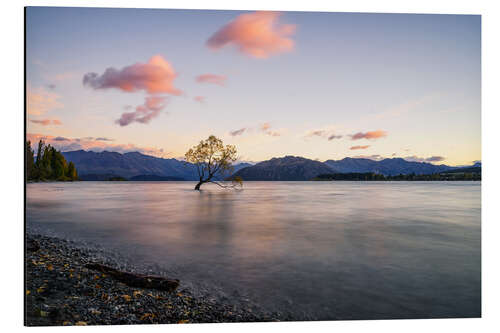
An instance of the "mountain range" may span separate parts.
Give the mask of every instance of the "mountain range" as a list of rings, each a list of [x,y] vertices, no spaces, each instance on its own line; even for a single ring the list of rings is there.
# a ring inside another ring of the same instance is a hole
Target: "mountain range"
[[[245,180],[269,180],[284,181],[309,180],[321,174],[342,173],[362,173],[369,172],[381,174],[388,176],[413,173],[417,175],[437,173],[456,169],[456,167],[444,165],[438,165],[422,162],[412,162],[399,158],[389,158],[378,161],[362,158],[346,158],[339,160],[328,160],[324,162],[293,156],[286,156],[279,158],[275,158],[252,165],[248,163],[239,163],[234,166],[234,173],[231,177],[238,176]],[[172,158],[166,159],[142,154],[138,152],[122,153],[106,151],[100,152],[77,150],[78,151],[62,152],[67,161],[75,164],[81,179],[86,180],[104,180],[114,177],[123,177],[130,180],[198,180],[196,165]],[[480,162],[472,167],[481,167]]]
[[[275,158],[255,164],[255,165],[246,167],[234,172],[233,177],[238,176],[245,180],[253,181],[258,180],[289,181],[294,181],[309,180],[320,174],[332,173],[332,169],[326,164],[321,162],[308,159],[302,157],[288,156],[281,158]]]
[[[341,160],[328,160],[324,162],[326,164],[336,172],[341,173],[355,172],[360,173],[370,172],[389,176],[403,174],[409,174],[413,173],[418,174],[430,174],[445,171],[451,169],[452,167],[445,165],[435,165],[430,163],[420,162],[411,162],[401,158],[389,158],[378,161],[364,158],[345,158]]]
[[[164,177],[170,177],[177,180],[197,180],[198,176],[196,168],[194,164],[184,162],[173,158],[167,159],[147,155],[137,152],[122,153],[106,151],[98,152],[80,150],[62,153],[68,162],[73,162],[77,169],[80,178],[86,180],[102,180],[117,176],[129,179],[135,177],[143,178],[149,180],[147,176],[163,177],[163,180],[168,180]],[[252,165],[248,163],[239,163],[234,166],[234,171]]]

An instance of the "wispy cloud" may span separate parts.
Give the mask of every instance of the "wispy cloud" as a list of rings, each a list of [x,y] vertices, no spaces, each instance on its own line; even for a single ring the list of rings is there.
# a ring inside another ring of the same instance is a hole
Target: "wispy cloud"
[[[353,158],[362,158],[369,159],[377,161],[384,160],[382,159],[386,158],[378,154],[374,154],[372,155],[361,155],[353,156]]]
[[[317,137],[325,138],[329,141],[342,138],[342,135],[338,135],[337,136],[336,131],[333,127],[334,126],[325,127],[325,128],[309,130],[304,136],[304,138],[308,138]]]
[[[53,92],[47,90],[43,87],[36,88],[32,88],[28,84],[27,91],[27,113],[30,115],[42,115],[50,111],[63,108],[63,105],[60,101],[61,96]]]
[[[106,69],[102,75],[95,73],[88,73],[84,75],[83,84],[94,89],[105,89],[114,88],[126,92],[144,91],[151,94],[165,93],[175,95],[181,95],[182,91],[174,87],[174,79],[178,76],[172,65],[160,55],[155,55],[146,63],[137,63],[133,65],[127,66],[121,69],[116,69],[112,67]]]
[[[379,119],[396,118],[407,114],[423,106],[427,103],[432,102],[438,98],[442,94],[437,93],[417,98],[394,106],[380,113],[374,114],[374,118]]]
[[[366,149],[370,147],[370,145],[362,145],[364,146],[356,145],[358,146],[354,146],[350,147],[350,150],[355,150]]]
[[[247,129],[246,128],[242,128],[237,130],[231,131],[230,130],[229,135],[234,136],[238,136],[243,134]]]
[[[335,140],[333,139],[338,139],[342,138],[342,135],[337,135],[333,134],[328,136],[328,141]]]
[[[387,136],[387,132],[382,130],[377,130],[375,131],[363,132],[359,132],[352,135],[350,135],[352,141],[353,140],[366,139],[373,140],[385,137]]]
[[[59,73],[54,75],[52,78],[54,81],[59,82],[60,82],[78,78],[78,74],[73,72],[62,72],[64,73]]]
[[[206,99],[206,97],[202,96],[195,96],[193,99],[198,102],[201,103],[205,103]]]
[[[424,157],[420,157],[414,155],[412,156],[408,156],[403,158],[406,160],[412,162],[431,162],[429,163],[436,162],[440,162],[445,160],[446,158],[442,156],[433,156],[425,158]]]
[[[294,41],[289,37],[295,33],[296,26],[289,24],[281,24],[279,21],[280,13],[276,12],[258,12],[242,14],[232,21],[218,30],[215,34],[210,37],[206,44],[211,49],[216,50],[229,45],[234,45],[240,52],[255,58],[267,58],[271,55],[291,51],[294,47]]]
[[[266,123],[268,122],[264,123],[260,126],[260,130],[267,135],[275,137],[280,136],[281,134],[280,132],[275,130],[271,130],[271,126],[270,123]]]
[[[31,119],[30,122],[44,126],[53,125],[62,125],[62,123],[60,120],[56,119],[40,119],[42,120]]]
[[[223,75],[211,74],[203,74],[196,77],[196,82],[201,83],[206,83],[215,84],[220,86],[224,86],[226,81],[227,77]]]
[[[114,151],[122,153],[138,151],[144,154],[160,157],[164,157],[170,154],[161,149],[153,147],[139,147],[133,144],[113,144],[92,138],[93,137],[79,138],[71,138],[31,133],[27,133],[27,140],[31,141],[32,147],[37,144],[39,140],[43,140],[48,144],[50,144],[60,151],[70,151],[83,149],[89,151],[89,150],[98,152],[106,150],[109,151]]]
[[[325,130],[313,130],[311,131],[305,136],[310,137],[316,136],[321,137],[325,137],[323,136],[327,135]]]
[[[235,130],[229,132],[230,137],[231,136],[237,136],[252,132],[255,133],[259,133],[259,132],[269,136],[276,137],[281,136],[283,131],[283,129],[275,130],[273,130],[271,124],[267,122],[266,122],[264,123],[263,123],[258,126],[249,127],[245,127]]]
[[[167,102],[166,97],[149,96],[145,98],[145,104],[137,106],[134,112],[126,112],[121,115],[120,119],[114,121],[121,126],[126,126],[133,122],[136,122],[144,124],[148,123],[154,118],[158,116],[161,110],[165,107]]]
[[[444,158],[446,157],[440,156],[432,156],[428,158],[426,158],[427,163],[428,162],[440,162],[446,159]]]

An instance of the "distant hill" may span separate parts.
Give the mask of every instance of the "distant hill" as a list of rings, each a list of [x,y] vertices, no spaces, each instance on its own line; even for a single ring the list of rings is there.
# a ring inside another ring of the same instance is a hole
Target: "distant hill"
[[[450,174],[453,173],[457,174],[460,173],[472,173],[481,174],[482,170],[480,163],[479,166],[476,166],[478,164],[473,165],[475,166],[470,167],[465,167],[455,168],[450,170],[446,170],[444,173]]]
[[[344,173],[373,173],[387,176],[406,175],[413,174],[417,175],[432,174],[457,169],[452,167],[444,165],[438,165],[422,162],[412,162],[399,158],[386,159],[379,161],[362,158],[345,158],[341,160],[329,160],[324,162],[320,162],[300,157],[288,156],[281,158],[274,158],[240,170],[231,177],[239,176],[244,180],[280,180],[284,181],[301,180],[310,180],[321,174]]]
[[[239,163],[234,166],[233,176],[238,176],[245,180],[275,180],[280,181],[309,180],[321,174],[344,173],[375,173],[387,176],[392,176],[413,174],[417,175],[432,174],[443,172],[460,172],[458,167],[452,167],[445,165],[438,165],[422,162],[412,162],[399,158],[390,158],[379,161],[362,158],[346,158],[339,160],[329,160],[322,162],[294,156],[286,156],[281,158],[274,158],[253,165],[249,163]],[[101,152],[79,150],[62,153],[68,162],[73,162],[78,170],[79,177],[83,180],[106,180],[116,177],[121,177],[131,180],[197,180],[198,176],[195,165],[172,158],[168,159],[145,155],[138,152],[122,153],[105,151]],[[481,168],[481,162],[474,165],[466,168]]]
[[[140,175],[129,178],[128,181],[181,181],[185,180],[185,179],[178,177],[168,176],[148,175]]]
[[[82,180],[106,180],[112,177],[123,177],[129,179],[136,177],[142,177],[142,180],[146,180],[145,177],[164,177],[161,180],[168,180],[164,178],[169,177],[173,180],[197,180],[198,177],[195,165],[178,160],[173,158],[167,159],[146,155],[136,152],[125,153],[111,152],[107,151],[99,152],[76,150],[78,151],[63,152],[64,157],[75,164],[78,170],[79,175]],[[242,163],[234,165],[234,171],[252,165],[248,163]]]
[[[250,181],[254,180],[277,181],[298,181],[309,180],[320,174],[331,173],[332,169],[323,163],[321,162],[308,159],[301,157],[288,156],[281,158],[273,158],[270,160],[258,163],[252,166],[243,168],[233,174],[232,178],[238,176],[245,180]]]
[[[403,174],[408,174],[415,173],[416,175],[438,173],[452,169],[454,168],[446,165],[438,165],[422,162],[411,162],[401,158],[389,158],[378,161],[360,158],[345,158],[341,160],[328,160],[323,162],[335,171],[339,173],[367,173],[369,172],[381,174],[388,176]]]
[[[84,175],[79,175],[79,179],[83,181],[106,181],[120,176],[113,174],[82,174]]]
[[[164,159],[142,154],[138,152],[122,153],[108,151],[98,152],[79,150],[78,151],[64,152],[63,154],[66,159],[73,162],[77,167],[80,175],[95,174],[111,174],[127,178],[140,175],[147,175],[170,176],[182,178],[188,180],[196,180],[196,170],[194,165],[185,163],[176,159]]]

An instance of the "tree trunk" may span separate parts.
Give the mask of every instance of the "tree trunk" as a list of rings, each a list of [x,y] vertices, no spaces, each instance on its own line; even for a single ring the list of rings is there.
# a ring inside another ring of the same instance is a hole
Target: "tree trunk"
[[[158,290],[171,292],[175,290],[179,285],[179,279],[171,279],[165,278],[158,276],[151,276],[120,271],[111,267],[97,263],[89,263],[85,265],[86,268],[102,272],[109,275],[115,279],[129,286],[137,288],[156,289]]]

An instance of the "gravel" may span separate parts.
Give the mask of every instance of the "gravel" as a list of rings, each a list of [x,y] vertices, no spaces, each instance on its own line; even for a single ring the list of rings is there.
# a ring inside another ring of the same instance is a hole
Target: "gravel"
[[[280,313],[268,313],[254,306],[245,306],[243,302],[236,301],[232,304],[207,295],[196,293],[188,286],[183,286],[182,277],[170,276],[164,277],[180,279],[180,285],[175,292],[170,293],[156,290],[130,287],[102,273],[85,268],[84,265],[91,262],[97,262],[132,273],[152,273],[121,259],[119,254],[106,252],[101,249],[91,249],[82,247],[76,243],[60,238],[31,234],[27,236],[25,283],[25,325],[31,326],[148,324],[189,323],[254,322],[290,320]],[[163,272],[152,272],[162,276]]]

